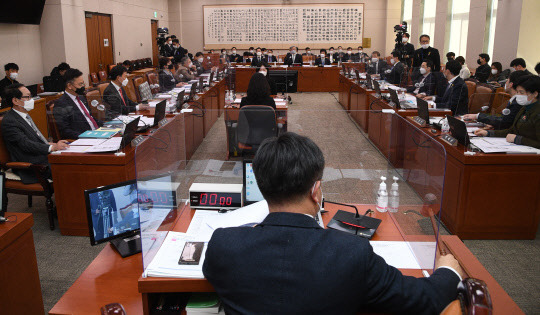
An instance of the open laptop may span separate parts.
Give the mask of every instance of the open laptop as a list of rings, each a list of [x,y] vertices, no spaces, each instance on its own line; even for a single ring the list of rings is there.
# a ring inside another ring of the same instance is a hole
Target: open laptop
[[[458,140],[459,143],[465,146],[466,146],[470,143],[466,125],[465,122],[452,116],[448,115],[446,115],[450,129],[451,136]]]
[[[404,100],[402,101],[400,101],[396,90],[391,88],[389,88],[388,91],[390,95],[390,100],[395,104],[397,109],[410,109],[415,107],[410,103]]]
[[[430,117],[429,114],[429,106],[428,102],[422,99],[417,97],[416,99],[417,103],[417,107],[418,117],[422,118],[426,123],[440,130],[441,126],[440,121],[445,117]]]
[[[373,89],[373,82],[370,74],[368,73],[366,73],[366,81],[367,81],[366,85],[368,89]]]
[[[183,90],[179,93],[178,94],[176,99],[176,103],[175,107],[176,111],[180,111],[183,107],[181,106],[184,104],[185,94],[185,90]]]
[[[138,125],[139,123],[140,117],[137,117],[130,122],[125,125],[125,128],[123,133],[121,142],[120,147],[122,148],[124,147],[133,140],[138,129]]]
[[[156,105],[155,110],[153,125],[153,126],[157,126],[160,121],[165,118],[166,110],[166,106],[167,100],[163,100]]]

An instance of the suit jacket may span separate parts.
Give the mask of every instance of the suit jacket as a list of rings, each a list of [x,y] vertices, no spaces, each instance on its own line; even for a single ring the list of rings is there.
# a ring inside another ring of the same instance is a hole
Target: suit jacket
[[[345,57],[346,53],[340,52],[342,53],[336,52],[333,57],[334,58],[334,62],[343,61],[347,61],[344,59],[344,55]]]
[[[104,102],[109,105],[109,110],[108,117],[116,117],[119,115],[126,115],[132,112],[136,111],[137,103],[129,99],[123,87],[120,88],[125,104],[122,99],[115,86],[111,83],[104,89],[103,100]]]
[[[492,125],[495,130],[506,129],[511,127],[518,113],[523,107],[517,103],[515,99],[509,101],[506,107],[511,112],[507,115],[491,115],[484,113],[479,113],[478,116],[477,121],[487,124]]]
[[[188,51],[181,46],[178,48],[173,48],[172,53],[173,58],[174,56],[174,61],[176,62],[180,62],[182,58],[186,55],[187,52]]]
[[[12,161],[17,162],[25,162],[49,166],[48,161],[49,145],[44,143],[28,123],[17,113],[12,109],[6,113],[3,117],[1,125],[3,139]],[[18,170],[14,169],[13,171],[20,176],[23,183],[28,184],[37,182],[37,179],[33,171],[25,170]],[[46,177],[51,178],[49,168]]]
[[[175,88],[177,82],[173,75],[166,72],[162,69],[163,70],[160,70],[158,75],[160,90],[160,92],[168,92]]]
[[[421,83],[419,84],[423,85],[418,88],[418,94],[420,93],[424,93],[425,95],[430,96],[435,95],[436,89],[437,84],[436,79],[432,73],[429,73],[424,80],[424,76],[422,76],[414,83]],[[410,93],[414,92],[417,89],[415,85],[406,89]]]
[[[387,62],[384,60],[380,59],[377,63],[370,63],[367,72],[370,74],[384,74],[384,72],[388,66]]]
[[[264,59],[266,59],[265,56],[260,56],[260,60],[257,58],[259,58],[258,56],[254,56],[256,57],[253,57],[251,63],[251,67],[259,67],[262,65],[263,65],[268,68],[269,66],[268,62]]]
[[[266,57],[266,61],[269,63],[273,62],[277,62],[277,60],[276,56],[272,55],[273,56],[267,56],[269,55],[265,56]]]
[[[242,55],[238,54],[233,54],[229,55],[229,58],[230,62],[242,62],[243,58]]]
[[[187,82],[195,79],[196,75],[195,74],[192,70],[185,67],[181,65],[177,71],[175,75],[175,78],[179,83],[180,81]],[[180,78],[180,75],[182,75],[182,78]]]
[[[81,111],[79,107],[70,97],[66,91],[60,98],[56,100],[53,110],[54,118],[61,137],[63,139],[77,139],[80,134],[92,128]],[[91,111],[85,96],[79,96],[81,101],[91,116]],[[103,124],[93,117],[98,126]]]
[[[321,65],[322,67],[323,63],[322,65],[322,59],[323,58],[319,57],[315,60],[315,65],[317,66]],[[324,61],[324,65],[332,65],[331,64],[329,58],[326,58],[325,56]]]
[[[402,76],[405,70],[403,62],[399,62],[395,64],[394,65],[391,70],[389,74],[385,74],[385,78],[389,83],[398,85],[399,84],[400,84],[402,80]]]
[[[357,236],[330,229],[322,229],[315,220],[303,214],[291,213],[270,213],[262,223],[255,227],[241,227],[217,229],[209,242],[202,271],[222,300],[226,314],[256,314],[260,313],[301,314],[354,314],[360,311],[418,314],[437,314],[456,297],[459,278],[452,270],[439,268],[428,278],[416,278],[402,275],[400,271],[390,266],[379,256],[375,254],[368,240]]]
[[[540,101],[526,106],[520,106],[522,107],[516,116],[515,120],[509,129],[489,131],[490,135],[497,137],[505,137],[509,134],[514,134],[517,136],[513,143],[534,147],[540,150]]]
[[[407,59],[406,57],[407,64],[409,67],[411,66],[413,57],[415,52],[414,45],[410,43],[406,43],[404,46],[405,55],[409,57]]]
[[[413,61],[413,67],[415,68],[419,68],[424,60],[428,59],[432,61],[434,65],[433,67],[433,71],[440,71],[440,64],[441,64],[439,52],[436,48],[430,47],[427,49],[419,48],[414,52]]]
[[[442,98],[437,97],[435,101],[437,108],[444,108],[451,109],[453,116],[459,115],[463,115],[468,113],[468,89],[463,79],[462,80],[458,75],[455,80],[448,86]]]
[[[366,60],[369,60],[369,56],[366,53],[362,52],[363,53],[359,53],[353,54],[353,61],[356,62],[366,62]]]
[[[487,82],[488,77],[491,75],[491,68],[487,63],[483,65],[480,65],[476,70],[474,77],[475,78],[480,82],[483,83]]]
[[[276,107],[275,101],[273,98],[269,96],[263,99],[249,100],[248,100],[247,96],[245,97],[243,97],[241,101],[240,106],[241,107],[248,105],[264,105],[273,107],[275,111]]]
[[[350,56],[348,53],[344,53],[342,58],[342,62],[352,62],[354,61],[353,57],[354,59],[354,54],[350,54]]]
[[[287,54],[284,60],[284,64],[287,65],[298,64],[302,65],[303,64],[303,60],[302,55],[301,55],[297,53],[295,56],[294,61],[291,53],[287,53]]]

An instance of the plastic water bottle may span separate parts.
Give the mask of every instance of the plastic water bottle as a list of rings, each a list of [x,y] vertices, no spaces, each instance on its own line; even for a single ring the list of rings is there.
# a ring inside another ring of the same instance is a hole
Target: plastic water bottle
[[[389,203],[388,210],[393,213],[398,212],[399,204],[399,197],[398,182],[397,184],[398,177],[394,176],[393,178],[394,182],[392,185],[391,190],[389,196]]]
[[[447,133],[450,131],[450,127],[446,118],[442,121],[441,128],[441,132],[446,134]]]
[[[386,185],[385,181],[387,177],[381,176],[382,181],[379,186],[379,189],[377,193],[377,199],[376,210],[380,212],[386,212],[388,207],[388,194]]]

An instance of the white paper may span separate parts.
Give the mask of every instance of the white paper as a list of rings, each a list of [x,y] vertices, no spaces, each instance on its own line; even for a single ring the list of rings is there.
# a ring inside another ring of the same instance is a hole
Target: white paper
[[[71,146],[68,148],[57,152],[66,153],[86,153],[88,149],[92,148],[92,146]]]
[[[70,146],[91,146],[98,145],[107,140],[105,139],[89,139],[91,138],[86,139],[82,138],[70,143]]]
[[[116,151],[121,148],[120,147],[122,139],[122,137],[114,137],[109,139],[98,145],[96,145],[92,147],[85,151],[91,153],[106,152]]]
[[[161,99],[168,99],[172,98],[172,95],[168,94],[160,94],[156,95],[156,98]]]
[[[189,235],[192,239],[196,239],[202,241],[208,242],[210,239],[214,231],[206,222],[212,217],[219,215],[221,214],[217,211],[213,210],[197,210],[194,215],[186,232],[186,235]]]
[[[540,154],[540,150],[532,147],[506,142],[506,138],[502,137],[478,137],[473,139],[470,139],[471,143],[476,146],[485,153],[507,153],[530,154]]]
[[[214,216],[206,218],[205,223],[214,230],[218,228],[224,228],[241,226],[246,225],[254,225],[259,223],[263,221],[269,213],[268,205],[266,201],[262,200],[253,204],[240,208],[236,210]]]
[[[387,264],[399,269],[421,269],[412,252],[406,242],[394,241],[370,241],[370,245],[371,244],[375,253],[380,256],[385,260]]]

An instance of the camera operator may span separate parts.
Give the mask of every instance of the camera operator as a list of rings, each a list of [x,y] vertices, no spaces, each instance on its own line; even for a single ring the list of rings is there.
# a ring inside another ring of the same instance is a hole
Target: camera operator
[[[409,42],[410,38],[410,34],[406,32],[402,35],[403,50],[404,52],[403,60],[407,65],[409,67],[411,66],[413,58],[414,52],[415,52],[414,45]]]

